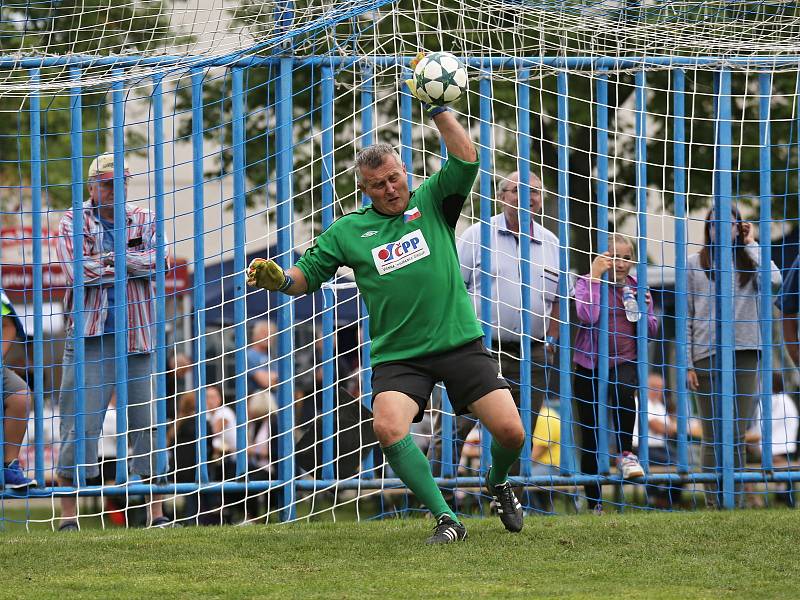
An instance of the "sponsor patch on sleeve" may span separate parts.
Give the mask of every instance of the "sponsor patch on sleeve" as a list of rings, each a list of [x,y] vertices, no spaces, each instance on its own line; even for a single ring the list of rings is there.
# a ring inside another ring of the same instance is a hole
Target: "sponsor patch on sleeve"
[[[386,274],[408,265],[430,255],[430,250],[421,230],[417,229],[396,241],[376,247],[371,250],[377,271],[382,275]]]

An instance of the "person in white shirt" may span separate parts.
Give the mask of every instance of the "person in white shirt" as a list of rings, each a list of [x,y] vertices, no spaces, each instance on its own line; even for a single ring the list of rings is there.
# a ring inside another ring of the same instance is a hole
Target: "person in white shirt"
[[[675,445],[678,431],[677,418],[672,402],[669,401],[664,377],[659,372],[653,372],[648,376],[647,385],[648,390],[647,395],[648,430],[647,444],[651,468],[673,466],[677,461],[677,449]],[[671,509],[681,501],[683,484],[666,485],[646,485],[646,492],[648,503],[655,508]],[[699,439],[702,435],[702,428],[698,419],[690,418],[688,436]],[[638,433],[638,415],[634,430],[634,446],[638,449],[641,443]]]
[[[520,401],[520,375],[524,287],[522,281],[521,244],[528,243],[530,247],[530,286],[527,290],[530,309],[531,331],[531,430],[535,429],[536,419],[547,396],[557,393],[557,374],[549,368],[553,364],[559,325],[558,288],[560,268],[559,242],[557,237],[541,224],[544,192],[540,178],[533,173],[529,174],[530,214],[530,232],[520,234],[520,221],[525,219],[519,213],[519,174],[514,172],[500,179],[496,199],[502,211],[491,218],[489,244],[490,264],[482,266],[481,222],[473,224],[462,235],[457,246],[462,275],[479,319],[483,319],[481,308],[482,297],[488,295],[491,300],[491,310],[488,319],[492,326],[492,354],[500,363],[503,376],[511,387],[512,396],[519,407]],[[475,424],[475,420],[464,416],[457,418],[457,442],[459,454],[466,437]],[[434,435],[428,455],[432,460],[440,455],[440,437]],[[491,290],[482,290],[482,269],[488,270]],[[439,431],[438,412],[434,430]]]
[[[773,467],[777,470],[785,469],[791,465],[797,450],[798,432],[800,428],[800,413],[793,397],[784,391],[783,380],[783,372],[776,369],[773,373],[773,393],[771,397],[771,413],[770,417],[771,431],[771,442],[770,449],[772,456]],[[751,426],[748,430],[745,439],[749,445],[747,453],[755,455],[749,461],[758,461],[765,449],[762,443],[762,433],[763,429],[761,403],[757,403]],[[790,483],[786,492],[778,492],[775,499],[790,505],[794,505],[794,499],[791,493],[792,486]],[[752,507],[759,507],[765,504],[765,499],[763,495],[752,494],[747,496],[747,504]],[[755,492],[758,484],[750,484],[745,487],[747,492]]]
[[[789,394],[784,392],[780,370],[776,371],[773,377],[773,394],[771,398],[771,412],[770,419],[772,439],[770,449],[775,467],[784,467],[789,464],[797,449],[798,428],[800,424],[800,415],[796,404]],[[761,444],[762,420],[761,404],[757,403],[751,427],[748,431],[748,442],[758,442],[762,453],[764,449]]]
[[[211,442],[213,456],[228,459],[237,451],[236,428],[236,413],[229,405],[223,405],[223,399],[218,386],[207,386],[206,391],[207,420],[209,427],[208,431]]]

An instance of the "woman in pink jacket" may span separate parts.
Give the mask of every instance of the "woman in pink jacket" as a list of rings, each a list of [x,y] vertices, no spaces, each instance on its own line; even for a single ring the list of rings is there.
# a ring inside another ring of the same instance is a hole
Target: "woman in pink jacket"
[[[581,471],[586,474],[596,474],[598,470],[598,436],[608,434],[598,431],[598,407],[599,325],[601,312],[600,295],[602,276],[608,272],[608,356],[609,370],[607,402],[610,412],[609,426],[615,436],[618,453],[617,465],[624,479],[644,476],[644,472],[637,457],[633,452],[633,433],[636,417],[636,400],[639,383],[637,369],[637,322],[640,316],[637,311],[626,317],[624,293],[636,293],[637,280],[629,274],[636,261],[633,244],[626,236],[615,234],[609,237],[609,250],[597,256],[592,263],[591,272],[577,279],[574,292],[579,329],[575,339],[573,359],[575,373],[573,391],[576,402],[578,426],[581,436]],[[600,484],[585,485],[588,507],[598,513],[602,513],[602,494]],[[650,293],[646,292],[648,334],[652,336],[657,332],[658,326]]]

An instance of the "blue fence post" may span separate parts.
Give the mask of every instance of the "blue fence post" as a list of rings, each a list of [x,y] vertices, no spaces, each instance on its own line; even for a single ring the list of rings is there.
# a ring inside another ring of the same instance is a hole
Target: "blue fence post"
[[[484,342],[487,348],[492,348],[494,331],[492,325],[492,266],[491,237],[492,199],[494,198],[493,165],[492,92],[491,66],[486,64],[482,66],[484,73],[479,82],[480,145],[479,149],[480,159],[480,178],[479,182],[480,196],[480,254],[481,258],[480,283],[481,292],[480,307],[480,314],[484,335]],[[491,434],[485,428],[481,428],[481,449],[480,468],[482,473],[487,471],[490,461]]]
[[[336,293],[329,287],[323,286],[324,309],[322,315],[323,338],[322,357],[323,384],[322,395],[322,420],[321,424],[322,446],[322,480],[332,480],[336,477],[334,445],[336,397],[338,392],[337,373],[335,357],[335,330],[334,313],[336,309]]]
[[[598,325],[598,357],[596,366],[596,375],[599,383],[597,387],[597,455],[598,475],[608,475],[610,471],[608,441],[608,396],[609,386],[602,383],[609,381],[610,365],[609,356],[609,313],[610,307],[609,298],[608,275],[604,274],[600,286],[600,313]],[[603,71],[598,75],[596,84],[597,96],[597,184],[596,188],[597,216],[597,252],[602,253],[608,251],[608,166],[609,162],[608,149],[608,75]]]
[[[165,194],[164,177],[163,89],[163,78],[159,76],[155,79],[151,100],[153,111],[154,165],[154,193],[156,228],[156,291],[155,310],[156,332],[156,419],[156,442],[158,450],[156,462],[156,474],[165,475],[169,467],[169,451],[167,447],[167,419],[166,376],[167,355],[166,350],[166,278],[167,262],[166,239],[164,231],[165,216],[164,205]]]
[[[115,362],[116,416],[117,431],[116,484],[125,484],[128,480],[128,421],[127,417],[128,397],[128,343],[127,310],[127,273],[125,269],[114,268],[114,334]],[[127,241],[126,196],[124,176],[124,123],[125,119],[124,90],[124,82],[121,71],[115,70],[112,92],[114,175],[113,181],[114,197],[114,265],[126,265]],[[136,402],[145,401],[137,397]]]
[[[246,353],[247,343],[246,283],[245,270],[246,247],[245,230],[246,226],[245,151],[245,108],[243,74],[243,68],[235,67],[231,69],[232,85],[232,140],[233,162],[233,217],[234,259],[234,296],[233,303],[235,327],[235,374],[236,454],[236,472],[239,477],[246,475],[248,471],[247,450],[248,442],[247,379],[246,381],[247,365]]]
[[[278,371],[279,375],[278,396],[279,411],[277,419],[278,429],[278,449],[280,460],[278,467],[278,478],[281,482],[282,500],[281,520],[292,520],[295,514],[294,457],[294,420],[293,301],[290,296],[285,296],[278,310]],[[292,189],[292,154],[293,142],[292,129],[293,87],[292,83],[293,61],[292,57],[280,57],[278,88],[276,96],[277,118],[277,198],[278,248],[277,262],[284,270],[293,265],[293,237],[292,224],[293,218]]]
[[[440,385],[441,389],[441,455],[440,459],[441,465],[441,476],[445,478],[457,476],[458,467],[455,463],[453,453],[453,434],[455,423],[454,412],[446,389],[444,385]],[[440,136],[439,141],[441,160],[441,167],[446,162],[448,155],[446,145],[443,138]]]
[[[327,287],[323,289],[324,309],[322,316],[323,341],[322,356],[323,363],[322,418],[322,479],[333,480],[336,475],[334,465],[335,401],[337,394],[335,351],[335,324],[336,296],[333,290]],[[321,150],[322,226],[324,231],[334,222],[334,115],[334,78],[333,69],[326,65],[321,68],[321,84],[322,101],[321,106],[322,146]]]
[[[44,462],[44,403],[43,394],[44,378],[43,327],[43,265],[42,248],[43,244],[42,231],[42,163],[41,110],[39,86],[40,80],[40,69],[32,69],[30,73],[31,84],[37,90],[30,95],[31,178],[31,184],[33,243],[33,323],[34,327],[33,342],[34,384],[33,400],[34,404],[35,466],[35,479],[43,486],[45,479]]]
[[[637,368],[639,383],[639,403],[638,410],[639,432],[639,458],[645,472],[649,472],[649,458],[648,387],[647,383],[649,359],[648,352],[648,307],[645,296],[648,291],[647,270],[648,261],[647,246],[647,219],[648,215],[647,196],[647,139],[646,122],[647,116],[646,73],[643,67],[635,73],[635,109],[636,113],[635,128],[636,143],[635,150],[638,233],[637,298],[641,317],[637,323]]]
[[[673,165],[675,228],[675,326],[677,413],[678,474],[688,473],[689,469],[688,437],[689,395],[687,387],[687,350],[688,346],[687,325],[688,306],[686,276],[686,252],[687,246],[686,213],[688,196],[687,187],[685,120],[685,70],[676,68],[673,79]]]
[[[732,213],[732,135],[731,112],[731,71],[723,68],[717,75],[718,87],[716,123],[717,127],[718,161],[716,171],[719,188],[716,195],[715,218],[716,231],[715,240],[716,287],[718,335],[716,346],[719,368],[721,408],[721,435],[718,448],[718,465],[721,456],[722,490],[722,505],[727,509],[733,508],[735,500],[734,479],[734,456],[735,448],[734,425],[734,377],[735,373],[734,356],[734,340],[732,323],[729,318],[733,313],[733,276],[731,261],[732,251],[731,231]]]
[[[84,338],[85,322],[84,308],[85,304],[84,278],[83,229],[83,143],[81,68],[72,66],[71,76],[75,84],[71,89],[70,103],[71,123],[70,135],[71,141],[71,159],[73,231],[72,235],[73,251],[72,319],[73,323],[73,362],[75,390],[75,449],[74,453],[76,472],[76,487],[85,486],[85,446],[86,434],[85,411],[85,342]]]
[[[412,96],[408,93],[400,93],[400,151],[401,159],[407,170],[407,178],[409,187],[412,187],[413,173],[413,124],[412,117],[413,101]],[[410,71],[404,69],[404,77],[412,75]]]
[[[193,196],[193,246],[194,278],[193,300],[195,315],[195,333],[196,337],[194,371],[197,393],[197,412],[196,421],[198,469],[198,483],[203,484],[208,482],[207,432],[206,378],[205,364],[206,358],[205,286],[204,211],[203,138],[203,88],[204,72],[200,69],[193,69],[191,72],[192,144]]]
[[[360,145],[362,149],[375,142],[374,127],[374,71],[372,63],[364,63],[361,67],[361,76],[362,82],[360,102],[361,106],[361,134],[359,138]],[[361,384],[362,402],[372,404],[371,371],[369,319],[363,298],[360,303],[362,317],[362,336],[361,359],[362,363]],[[374,462],[373,453],[369,453],[363,460],[363,477],[368,479],[374,477]],[[362,205],[367,206],[371,201],[366,194],[362,194]]]
[[[558,155],[558,210],[559,226],[558,231],[561,272],[559,278],[559,302],[560,316],[558,357],[560,374],[559,388],[561,399],[561,429],[560,433],[561,443],[560,466],[562,474],[572,474],[575,469],[575,444],[573,430],[571,367],[570,361],[571,357],[570,325],[568,316],[570,312],[569,299],[569,250],[570,246],[569,223],[569,115],[568,92],[568,74],[566,70],[560,70],[557,75],[557,110],[558,120],[557,133]]]
[[[521,278],[522,337],[520,341],[520,410],[526,435],[524,440],[521,458],[521,476],[525,481],[532,475],[531,450],[534,417],[532,413],[531,394],[532,385],[531,376],[531,348],[532,326],[531,303],[531,239],[532,217],[530,203],[530,173],[531,169],[530,152],[530,89],[529,84],[530,70],[521,68],[517,73],[517,110],[518,132],[517,142],[518,152],[518,201]]]
[[[442,478],[447,478],[456,477],[458,473],[458,458],[454,453],[454,431],[455,419],[453,415],[453,409],[448,396],[446,389],[441,389],[441,458],[440,456],[441,466],[440,473]]]
[[[773,364],[773,303],[771,277],[771,241],[772,201],[771,179],[772,175],[771,158],[771,126],[770,122],[771,74],[763,72],[759,74],[759,126],[760,212],[759,225],[760,259],[759,275],[760,279],[760,302],[759,306],[762,343],[760,371],[761,393],[762,470],[773,471],[772,435],[772,402],[773,388],[772,384]]]

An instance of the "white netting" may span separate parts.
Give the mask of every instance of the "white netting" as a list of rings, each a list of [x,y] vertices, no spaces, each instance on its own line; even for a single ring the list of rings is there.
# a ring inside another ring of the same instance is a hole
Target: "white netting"
[[[25,499],[3,497],[1,521],[59,523],[59,500],[52,495],[59,444],[59,390],[61,386],[65,280],[54,247],[58,222],[86,189],[71,173],[74,162],[84,174],[90,160],[122,139],[131,165],[130,201],[161,212],[168,253],[182,261],[167,273],[160,327],[166,335],[150,380],[151,396],[127,401],[151,407],[151,421],[130,426],[129,432],[153,430],[155,449],[141,456],[162,472],[167,511],[190,522],[236,522],[324,515],[370,518],[418,508],[392,477],[372,438],[364,313],[351,282],[331,286],[280,315],[287,299],[241,288],[243,277],[235,258],[304,251],[327,224],[361,204],[351,168],[356,151],[370,140],[395,144],[416,184],[440,168],[440,137],[401,85],[418,50],[453,52],[468,63],[469,91],[454,109],[481,152],[481,173],[456,230],[461,243],[468,228],[504,210],[498,198],[513,170],[530,169],[529,187],[543,190],[543,207],[534,220],[558,237],[552,257],[532,243],[532,322],[542,324],[543,311],[559,306],[558,333],[534,324],[531,339],[538,353],[547,334],[560,333],[567,358],[553,364],[548,378],[574,384],[568,334],[579,327],[568,302],[576,276],[588,272],[596,253],[607,248],[606,234],[633,234],[635,250],[646,253],[639,273],[656,298],[662,325],[638,360],[662,377],[668,394],[653,399],[651,418],[675,428],[668,436],[649,434],[656,485],[624,487],[623,504],[677,508],[677,469],[688,472],[686,506],[703,502],[699,454],[713,442],[691,443],[677,422],[701,425],[685,386],[679,306],[687,297],[675,286],[687,276],[681,258],[700,249],[707,206],[733,198],[746,220],[760,221],[762,246],[794,228],[797,217],[798,143],[797,7],[786,3],[460,2],[201,3],[97,2],[3,3],[0,13],[0,204],[3,224],[2,277],[31,330],[40,318],[46,333],[8,359],[29,381],[39,402],[21,457],[25,472],[48,486]],[[434,475],[466,478],[449,487],[463,512],[484,510],[476,494],[489,459],[488,445],[471,423],[455,419],[438,390],[414,438],[433,460]],[[529,431],[522,477],[579,475],[581,442],[567,436],[572,424],[558,424],[573,400],[548,383],[546,429],[533,432],[531,406],[522,407]],[[140,483],[115,489],[110,473],[103,473],[102,501],[81,500],[79,514],[125,524],[145,520],[130,508],[152,504]],[[570,480],[538,479],[525,503],[532,510],[573,511],[576,499],[591,494]],[[775,461],[793,460],[798,416],[783,401],[773,408],[775,439],[785,439]],[[83,466],[136,467],[118,457],[116,416],[108,416],[99,459]],[[778,341],[763,339],[761,350],[786,389],[795,384]],[[512,357],[524,314],[494,331],[502,358]],[[41,218],[45,244],[40,267],[33,260],[33,216]],[[33,273],[43,269],[45,307],[35,308]],[[503,300],[478,315],[487,323],[517,304]],[[520,271],[492,272],[496,284],[513,284]],[[600,428],[618,440],[621,425],[610,418]],[[241,362],[244,347],[260,350],[263,359]],[[268,379],[242,386],[241,380],[258,371]],[[603,460],[614,474],[613,438]],[[236,317],[236,299],[245,297],[246,319]],[[490,238],[481,237],[472,249],[473,260]],[[532,386],[541,390],[544,376],[536,369]],[[758,379],[766,403],[767,370]],[[640,397],[657,385],[641,381]],[[572,422],[587,420],[572,410]],[[38,363],[31,348],[44,351]]]
[[[781,57],[797,55],[798,9],[791,4],[759,2],[719,3],[526,2],[412,2],[364,1],[311,3],[299,2],[222,2],[217,0],[174,2],[167,0],[119,3],[102,0],[75,2],[5,3],[0,18],[0,48],[5,64],[0,93],[17,95],[31,89],[65,89],[76,74],[53,57],[68,57],[85,68],[80,76],[83,87],[125,78],[129,80],[160,73],[171,76],[186,67],[228,63],[249,56],[291,51],[295,54],[349,56],[387,54],[413,54],[417,49],[441,47],[457,54],[494,57],[585,56],[591,57],[692,56],[723,58],[760,56]],[[27,70],[11,68],[14,64],[47,67],[38,83],[32,84]]]

